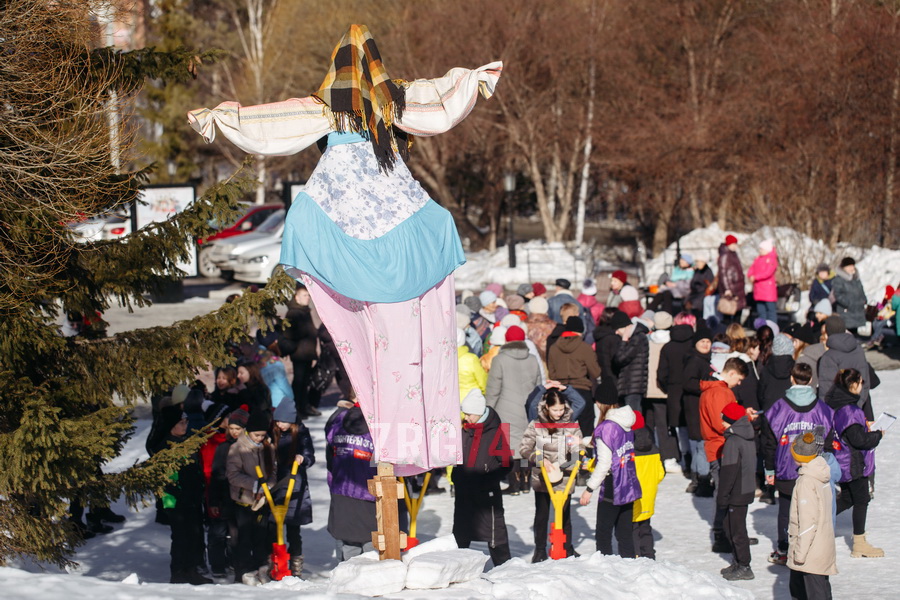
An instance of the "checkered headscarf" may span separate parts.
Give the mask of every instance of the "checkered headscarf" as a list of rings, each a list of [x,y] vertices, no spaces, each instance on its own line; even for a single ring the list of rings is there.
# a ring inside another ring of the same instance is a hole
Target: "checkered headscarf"
[[[391,80],[383,64],[376,44],[366,25],[352,25],[332,52],[332,64],[319,89],[313,95],[329,107],[334,115],[335,129],[341,132],[348,130],[367,134],[373,146],[375,154],[381,168],[386,171],[392,169],[396,151],[406,155],[407,148],[405,134],[392,128],[393,119],[401,118],[405,103],[404,82]],[[401,137],[401,143],[397,143],[396,137]]]

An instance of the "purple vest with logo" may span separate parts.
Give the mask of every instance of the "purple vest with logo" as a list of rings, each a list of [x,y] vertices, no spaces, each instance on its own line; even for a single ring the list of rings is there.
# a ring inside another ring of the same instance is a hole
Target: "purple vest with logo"
[[[841,437],[843,433],[849,426],[858,424],[868,431],[864,411],[855,404],[850,404],[842,407],[834,413],[834,419],[835,439],[833,444],[834,448],[834,454],[841,468],[842,477],[839,482],[847,482],[852,480],[851,467],[851,452],[858,452],[862,455],[864,462],[864,468],[862,476],[867,477],[872,475],[874,471],[874,450],[854,450]]]
[[[796,412],[783,398],[776,401],[770,409],[765,413],[776,439],[775,470],[776,479],[784,481],[798,479],[797,467],[791,453],[791,444],[796,437],[807,431],[811,431],[817,426],[823,426],[826,438],[833,427],[833,410],[818,398],[813,408],[807,412]]]
[[[600,423],[594,433],[594,437],[601,440],[612,452],[610,471],[613,484],[613,505],[625,505],[642,497],[642,491],[636,473],[634,443],[634,434],[630,431],[626,432],[621,426],[614,422],[608,420]],[[605,481],[599,488],[599,498],[603,499]]]
[[[374,449],[374,445],[369,432],[363,435],[349,434],[342,425],[347,412],[344,413],[335,418],[326,434],[327,443],[333,448],[333,454],[331,470],[328,474],[328,484],[332,494],[336,494],[362,500],[375,501],[375,497],[368,492],[367,481],[376,475],[377,468],[371,464]]]

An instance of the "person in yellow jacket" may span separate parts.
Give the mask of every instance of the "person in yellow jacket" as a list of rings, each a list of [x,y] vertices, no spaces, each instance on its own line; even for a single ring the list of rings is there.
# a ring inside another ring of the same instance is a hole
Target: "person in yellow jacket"
[[[457,329],[458,359],[458,370],[460,403],[465,398],[469,391],[477,388],[484,394],[486,390],[487,380],[487,373],[483,367],[480,360],[475,354],[471,352],[466,343],[465,334],[462,329]]]
[[[654,444],[651,432],[645,427],[645,423],[642,413],[635,411],[636,420],[633,426],[635,455],[634,459],[636,471],[642,494],[641,498],[634,500],[633,521],[636,556],[649,558],[655,560],[655,553],[651,522],[651,518],[654,513],[657,490],[666,473],[661,458],[659,450]]]

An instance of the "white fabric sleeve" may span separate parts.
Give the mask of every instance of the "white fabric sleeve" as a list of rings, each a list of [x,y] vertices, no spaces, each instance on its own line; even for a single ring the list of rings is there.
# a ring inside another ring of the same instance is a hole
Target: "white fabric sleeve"
[[[596,460],[594,469],[590,477],[587,482],[587,487],[592,490],[596,491],[609,472],[611,467],[612,457],[612,452],[610,448],[598,438],[594,437],[594,441]]]
[[[502,71],[502,62],[496,61],[473,70],[462,68],[451,69],[443,77],[432,79],[418,79],[407,84],[405,93],[406,103],[402,118],[395,121],[394,125],[410,134],[420,136],[430,136],[442,133],[452,128],[467,116],[474,106],[479,92],[486,100],[492,96]]]

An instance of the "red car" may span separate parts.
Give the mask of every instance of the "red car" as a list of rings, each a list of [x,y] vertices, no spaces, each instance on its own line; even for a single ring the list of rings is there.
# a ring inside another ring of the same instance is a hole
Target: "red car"
[[[204,277],[219,277],[220,269],[207,258],[211,249],[210,243],[219,240],[253,231],[269,217],[273,212],[285,208],[280,204],[266,204],[264,205],[247,205],[245,214],[233,224],[202,240],[196,242],[201,246],[198,251],[198,273]]]

